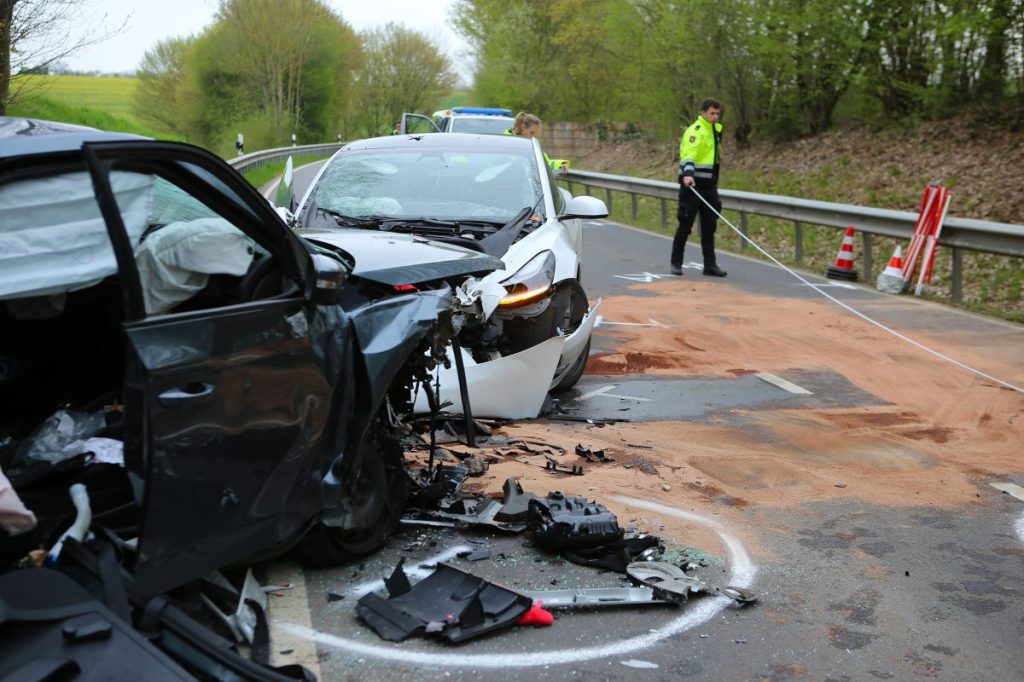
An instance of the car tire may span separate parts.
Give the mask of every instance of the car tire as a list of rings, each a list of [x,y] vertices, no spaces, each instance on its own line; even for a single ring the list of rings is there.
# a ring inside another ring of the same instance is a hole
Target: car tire
[[[566,391],[570,389],[577,383],[584,373],[590,353],[591,345],[591,339],[588,340],[579,357],[574,364],[570,371],[565,374],[558,384],[553,387],[550,391],[556,393]]]
[[[385,545],[396,528],[404,508],[409,486],[409,478],[404,467],[402,445],[381,419],[375,419],[362,442],[360,455],[362,464],[357,479],[350,488],[352,497],[350,504],[352,523],[344,527],[337,527],[319,523],[309,530],[295,548],[295,554],[304,565],[315,568],[334,566],[371,554]]]
[[[555,327],[562,329],[575,330],[583,319],[589,307],[589,302],[584,290],[578,281],[571,281],[562,285],[555,293],[551,304],[555,312]],[[584,372],[589,355],[590,347],[590,339],[572,367],[550,391],[555,392],[563,392],[573,387],[578,381]],[[557,331],[552,328],[552,335]]]

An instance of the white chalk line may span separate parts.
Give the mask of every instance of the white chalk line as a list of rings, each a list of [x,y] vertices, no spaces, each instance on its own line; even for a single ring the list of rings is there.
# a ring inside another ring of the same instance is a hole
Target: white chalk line
[[[642,650],[691,628],[708,621],[732,602],[728,597],[706,597],[685,607],[686,612],[663,626],[642,635],[600,646],[525,653],[490,652],[485,654],[419,652],[357,641],[319,631],[293,623],[282,623],[279,628],[294,635],[307,638],[317,643],[359,655],[415,665],[424,665],[494,669],[505,668],[522,668],[563,664],[623,655]],[[708,527],[717,533],[725,545],[732,570],[727,582],[738,587],[751,587],[756,570],[742,543],[726,533],[717,522],[695,514],[657,503],[616,495],[611,498],[622,503],[646,509]]]
[[[813,284],[778,260],[741,231],[705,200],[695,189],[691,188],[695,195],[744,240],[751,245],[785,271],[836,304],[872,325],[944,361],[1017,392],[1024,394],[1024,388],[1015,385],[976,369],[927,346],[889,327],[836,298],[827,292],[819,285]]]
[[[990,483],[992,487],[1017,499],[1024,502],[1024,487],[1013,483]]]

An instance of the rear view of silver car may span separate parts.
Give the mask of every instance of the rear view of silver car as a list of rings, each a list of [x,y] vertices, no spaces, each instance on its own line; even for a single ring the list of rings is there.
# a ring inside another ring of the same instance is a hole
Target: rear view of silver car
[[[581,284],[582,219],[606,217],[608,211],[602,201],[589,197],[572,198],[556,186],[536,140],[509,136],[455,134],[394,136],[364,140],[347,145],[325,165],[298,206],[293,224],[301,230],[330,231],[329,241],[341,248],[357,239],[354,232],[370,230],[446,243],[501,258],[505,269],[480,277],[464,277],[452,282],[462,322],[460,338],[466,353],[470,400],[475,415],[516,418],[537,416],[548,390],[564,390],[575,384],[585,368],[597,305],[592,306]],[[456,379],[442,371],[442,398],[461,408]]]

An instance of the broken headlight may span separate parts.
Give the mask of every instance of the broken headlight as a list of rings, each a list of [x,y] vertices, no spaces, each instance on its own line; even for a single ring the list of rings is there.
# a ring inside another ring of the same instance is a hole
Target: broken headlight
[[[499,307],[514,308],[532,303],[551,293],[555,269],[555,255],[550,251],[543,251],[535,256],[510,277],[502,282],[506,290],[506,294],[499,303]]]

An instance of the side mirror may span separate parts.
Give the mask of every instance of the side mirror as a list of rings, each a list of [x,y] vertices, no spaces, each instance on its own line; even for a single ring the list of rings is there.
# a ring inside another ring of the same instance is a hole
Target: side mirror
[[[305,289],[305,298],[314,304],[327,305],[336,303],[340,298],[345,280],[348,273],[344,265],[339,261],[324,254],[311,254],[311,267],[308,273]]]
[[[594,197],[588,196],[578,196],[571,199],[566,205],[565,210],[562,214],[557,217],[560,219],[593,219],[604,218],[608,216],[609,212],[604,202]]]

